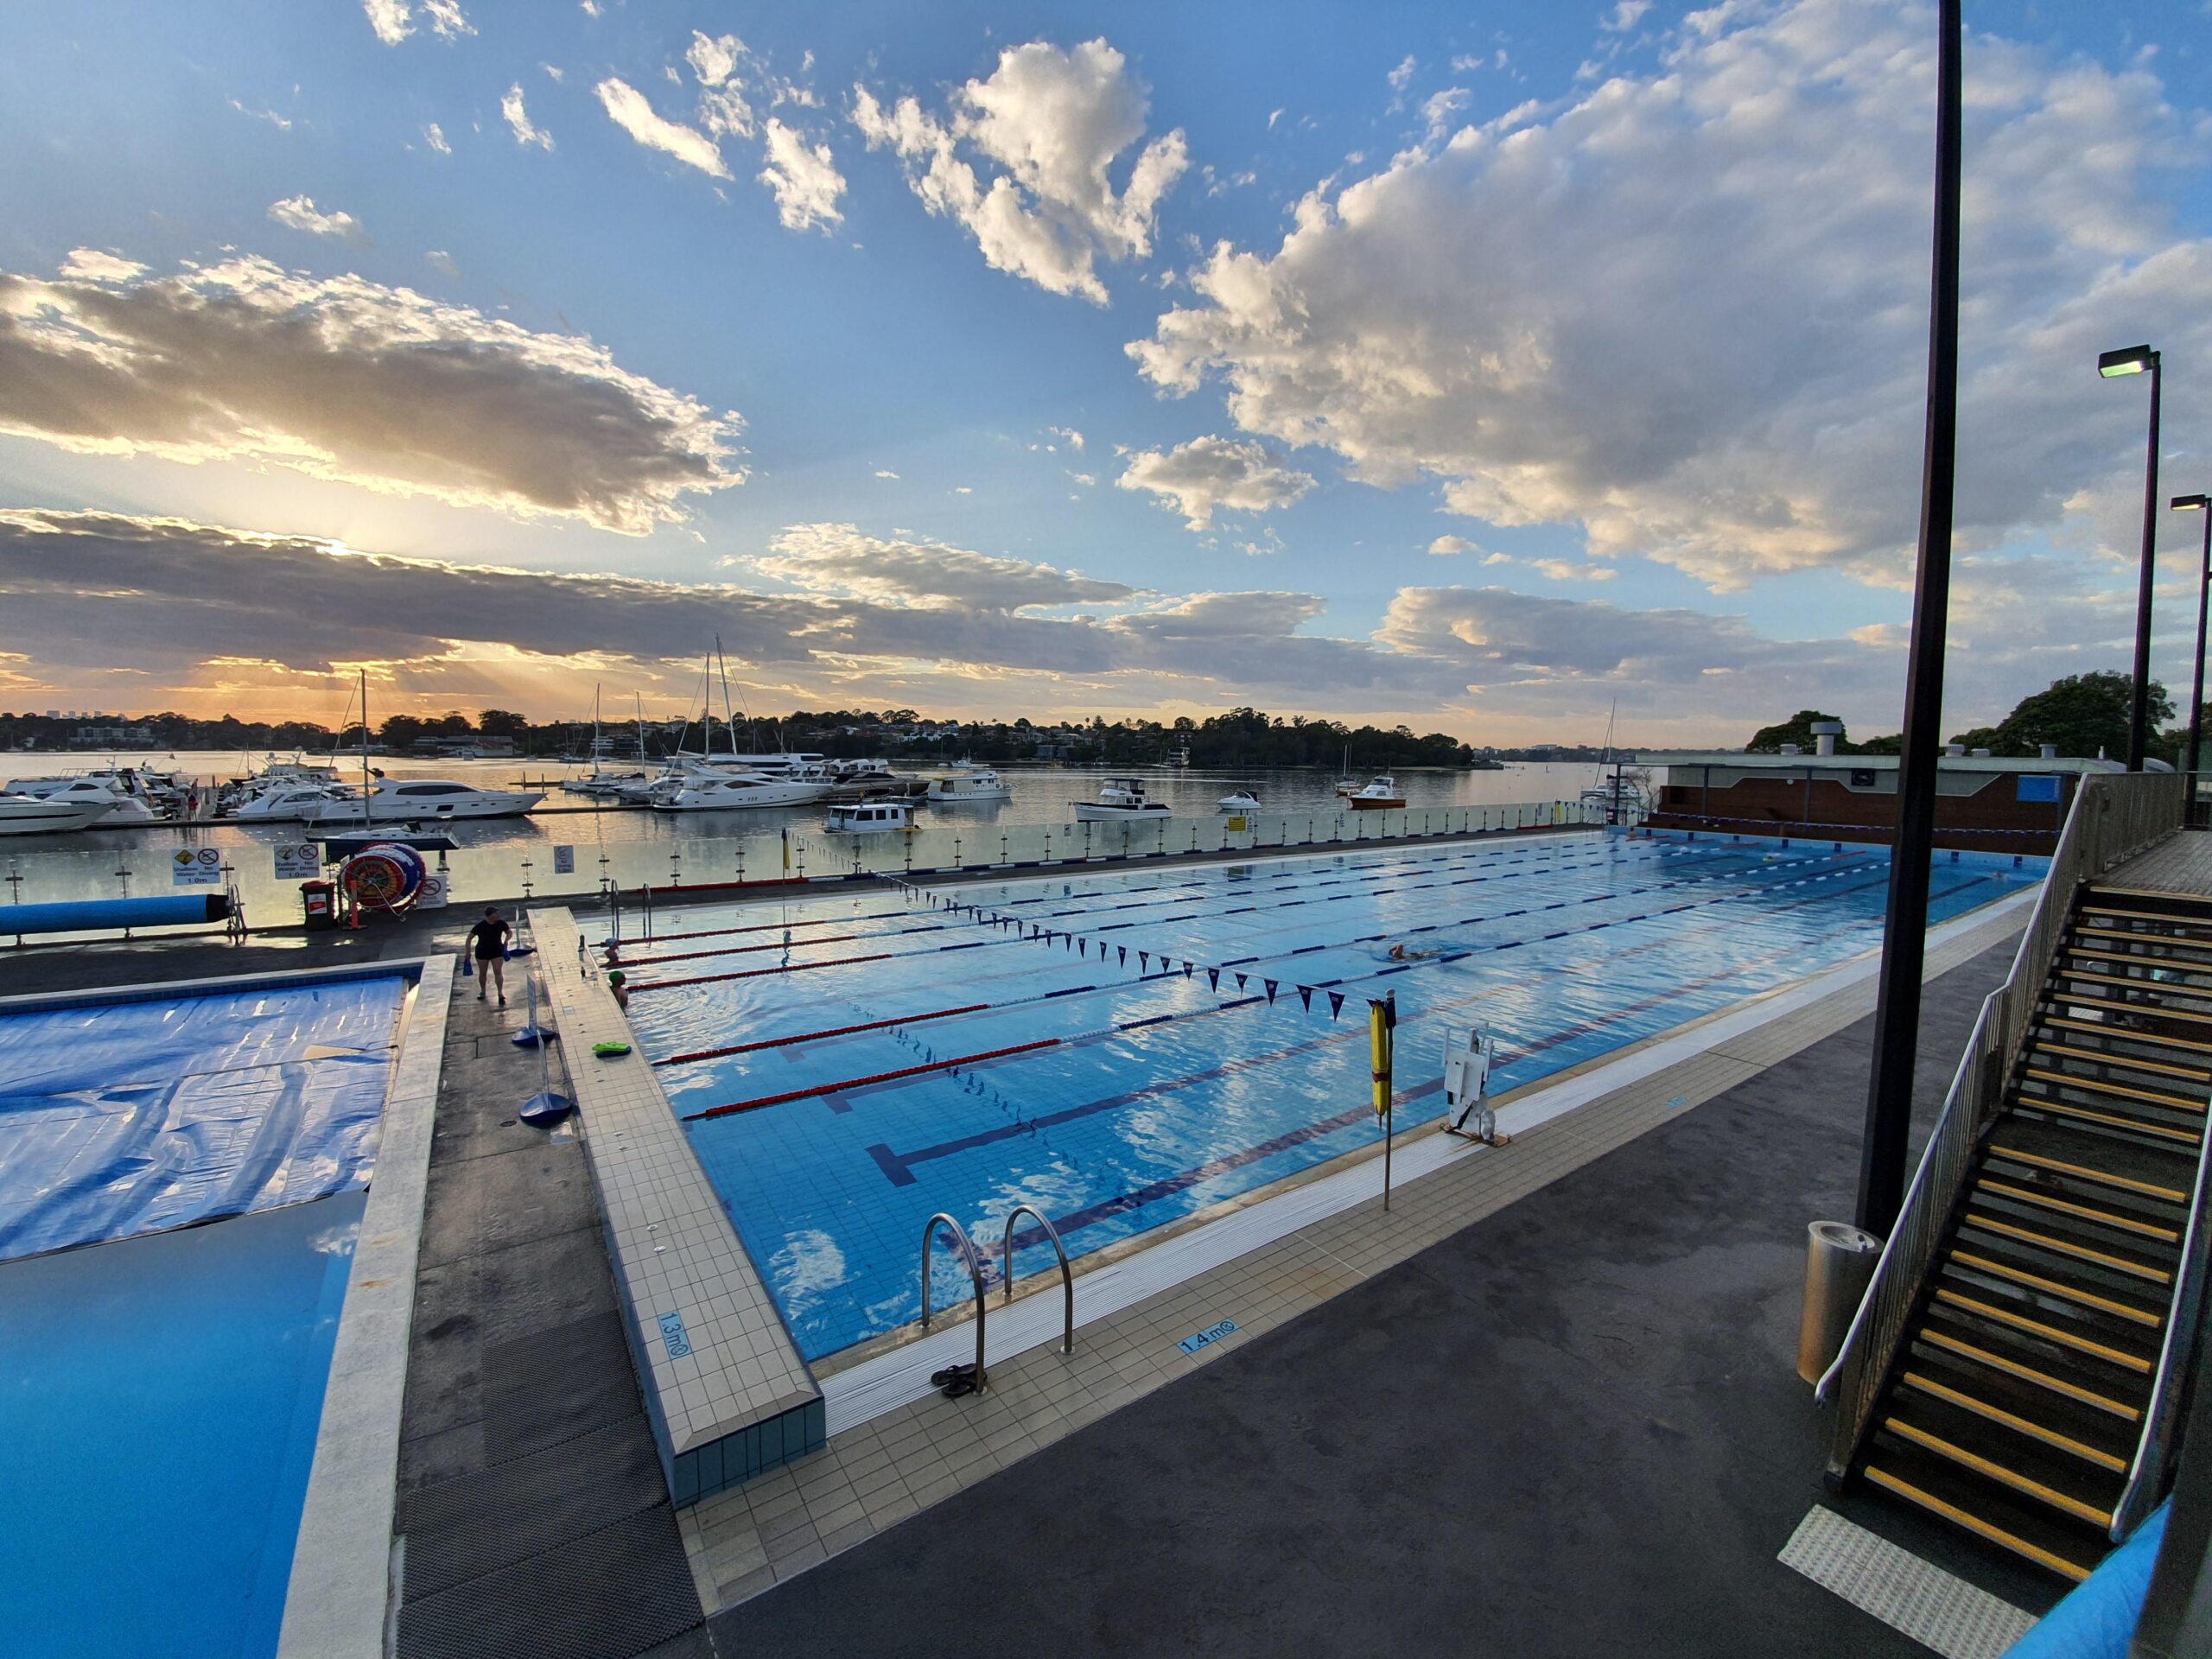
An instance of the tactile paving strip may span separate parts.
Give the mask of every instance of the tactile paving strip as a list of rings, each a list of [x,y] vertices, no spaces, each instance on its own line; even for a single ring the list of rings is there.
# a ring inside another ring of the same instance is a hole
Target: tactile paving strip
[[[1955,1577],[1827,1508],[1815,1505],[1802,1520],[1777,1559],[1863,1611],[1948,1659],[1999,1659],[2037,1620],[1999,1598]]]

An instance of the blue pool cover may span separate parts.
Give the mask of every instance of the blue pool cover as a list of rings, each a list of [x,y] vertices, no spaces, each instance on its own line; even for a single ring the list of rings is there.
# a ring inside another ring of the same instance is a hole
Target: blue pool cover
[[[396,975],[291,987],[0,1015],[0,1262],[321,1198],[364,1186],[371,1172],[405,979]]]
[[[1571,835],[963,884],[911,895],[876,891],[684,913],[622,950],[639,1041],[807,1357],[814,1358],[895,1328],[918,1316],[918,1250],[925,1218],[945,1210],[995,1250],[1007,1215],[1025,1201],[1046,1211],[1075,1255],[1117,1243],[1375,1141],[1368,1095],[1364,1000],[1396,993],[1399,1131],[1430,1128],[1440,1115],[1445,1032],[1478,1023],[1499,1039],[1498,1090],[1526,1085],[1821,970],[1878,944],[1889,874],[1885,853],[1866,847]],[[1969,855],[1939,859],[1928,912],[1933,925],[2039,880],[2040,861]],[[1050,1246],[1020,1232],[1016,1273],[1046,1268]],[[963,1294],[948,1261],[938,1290]]]

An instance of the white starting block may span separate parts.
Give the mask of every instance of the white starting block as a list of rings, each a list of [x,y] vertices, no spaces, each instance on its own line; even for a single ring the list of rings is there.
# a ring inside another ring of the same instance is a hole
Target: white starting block
[[[1444,1075],[1446,1109],[1441,1127],[1444,1132],[1489,1145],[1504,1145],[1509,1138],[1497,1134],[1495,1114],[1487,1104],[1487,1083],[1496,1052],[1496,1038],[1485,1036],[1478,1027],[1464,1030],[1446,1028]]]

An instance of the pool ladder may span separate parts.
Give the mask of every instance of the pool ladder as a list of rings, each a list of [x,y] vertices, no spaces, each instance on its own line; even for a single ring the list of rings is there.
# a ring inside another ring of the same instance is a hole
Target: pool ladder
[[[982,1259],[967,1233],[950,1214],[938,1211],[926,1223],[921,1245],[920,1271],[923,1330],[927,1331],[931,1316],[929,1255],[933,1239],[940,1225],[950,1230],[957,1251],[970,1276],[976,1303],[975,1392],[981,1393],[986,1386],[985,1344],[988,1299],[983,1285]],[[1063,1277],[1064,1300],[1063,1353],[1073,1353],[1073,1295],[1071,1267],[1063,1243],[1051,1220],[1033,1205],[1021,1204],[1007,1215],[1001,1249],[1004,1300],[1010,1304],[1014,1293],[1012,1266],[1014,1233],[1016,1222],[1025,1213],[1033,1217],[1055,1249]]]

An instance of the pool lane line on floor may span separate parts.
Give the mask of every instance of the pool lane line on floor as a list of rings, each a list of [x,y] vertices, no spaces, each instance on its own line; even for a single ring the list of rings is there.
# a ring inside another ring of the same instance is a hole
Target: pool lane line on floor
[[[730,1116],[799,1100],[833,1094],[844,1095],[919,1075],[953,1070],[963,1065],[982,1066],[1049,1048],[1079,1046],[1173,1021],[1232,1011],[1260,1003],[1262,997],[1251,996],[1232,1001],[1154,1016],[1090,1032],[1040,1039],[1027,1044],[928,1062],[911,1067],[760,1096],[681,1115],[682,1122],[691,1122]],[[1128,1103],[1154,1092],[1169,1092],[1189,1084],[1246,1071],[1259,1064],[1272,1064],[1338,1039],[1333,1036],[1185,1076],[1154,1089],[1147,1089],[1027,1120],[1021,1123],[977,1132],[969,1142],[982,1145],[1013,1135],[1034,1132],[1037,1126],[1047,1127]],[[1395,964],[1374,975],[1348,976],[1296,988],[1307,992],[1361,982],[1424,966],[1443,966],[1481,955],[1642,921],[1748,896],[1749,893],[1738,893],[1592,925],[1586,928],[1564,930],[1537,941],[1512,941],[1459,953],[1447,953],[1417,963]],[[1866,918],[1858,918],[1805,940],[1796,940],[1773,952],[1732,966],[1728,970],[1609,1014],[1608,1020],[1617,1019],[1659,1006],[1678,995],[1762,965],[1866,925]],[[1420,1011],[1418,1018],[1456,1011],[1518,987],[1485,987],[1482,991],[1447,1000]],[[1601,1029],[1607,1020],[1584,1021],[1559,1037],[1516,1050],[1516,1057],[1537,1052],[1592,1030]],[[1648,944],[1608,954],[1592,963],[1554,969],[1554,973],[1583,975],[1630,951],[1649,948]],[[1148,981],[1116,981],[1112,986],[1077,987],[1022,1001],[1030,1003],[1075,992],[1116,988]],[[1935,899],[1947,898],[1992,878],[1985,874],[1930,896]],[[1825,894],[1797,900],[1781,909],[1821,902],[1834,895]],[[1170,970],[1148,976],[1150,982],[1192,976]],[[998,1012],[1021,1006],[1022,1002],[990,1005],[988,1012]],[[1281,982],[1266,982],[1272,987],[1265,1001],[1271,1006],[1274,1000],[1273,987]],[[901,1162],[909,1161],[885,1148],[881,1151]],[[1354,1031],[1342,1033],[1343,1039],[1365,1033]],[[1849,891],[1863,891],[1876,884],[1871,882]],[[911,1184],[911,1175],[902,1181],[893,1177],[896,1185]],[[948,1143],[952,1150],[966,1149],[964,1146]],[[889,1169],[883,1157],[877,1157],[879,1165]],[[934,1151],[920,1156],[941,1155]]]
[[[1303,1173],[1313,1178],[1260,1196],[1109,1261],[1090,1260],[1075,1279],[1075,1324],[1085,1328],[1378,1197],[1382,1187],[1380,1160],[1370,1157]],[[1516,1137],[1862,986],[1877,970],[1879,951],[1872,948],[1794,984],[1764,993],[1567,1074],[1538,1080],[1499,1105],[1500,1127]],[[838,1368],[837,1351],[817,1359],[831,1439],[935,1392],[927,1377],[944,1365],[972,1358],[976,1336],[963,1319]],[[987,1364],[995,1367],[1061,1338],[1063,1309],[1057,1295],[1021,1295],[990,1312]],[[1513,1153],[1409,1129],[1398,1138],[1395,1184],[1401,1190],[1467,1157],[1513,1157]],[[1944,950],[1974,929],[2008,920],[2033,894],[2013,893],[1929,930],[1929,950]]]
[[[632,982],[627,988],[631,995],[719,982],[779,976],[789,973],[908,957],[918,958],[950,951],[1032,943],[1051,944],[1064,941],[1070,946],[1095,942],[1095,933],[1109,928],[1098,928],[1090,934],[1078,934],[1071,930],[1039,929],[1027,934],[1014,931],[1010,938],[982,938],[924,950],[875,952],[848,957],[779,964],[770,967],[686,976],[665,980]],[[1554,904],[1484,916],[1454,918],[1441,923],[1427,925],[1427,931],[1446,926],[1470,926],[1556,909],[1566,909],[1575,904],[1637,897],[1719,880],[1734,879],[1749,873],[1746,869],[1694,874],[1672,880],[1638,887],[1621,888],[1581,899],[1560,900]],[[1301,948],[1287,955],[1341,948],[1346,944],[1365,943],[1391,935],[1363,935],[1347,942],[1326,942]],[[1194,912],[1185,916],[1156,918],[1147,925],[1165,925],[1170,923],[1208,918],[1211,912]],[[1263,960],[1260,956],[1235,958],[1219,964],[1198,964],[1193,960],[1191,966],[1217,966],[1225,970]],[[1744,889],[1738,896],[1774,890],[1783,883],[1771,883]],[[1140,958],[1159,956],[1162,961],[1183,959],[1179,957],[1162,952],[1140,950]],[[1334,899],[1373,896],[1357,893],[1331,896]],[[1806,860],[1780,868],[1792,868],[1821,860]],[[868,936],[872,938],[896,938],[898,932]],[[1390,931],[1411,931],[1422,930],[1405,929]],[[1100,944],[1103,962],[1105,945]]]

